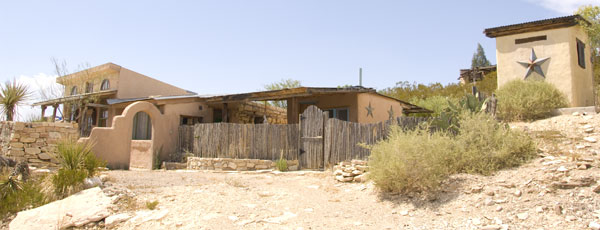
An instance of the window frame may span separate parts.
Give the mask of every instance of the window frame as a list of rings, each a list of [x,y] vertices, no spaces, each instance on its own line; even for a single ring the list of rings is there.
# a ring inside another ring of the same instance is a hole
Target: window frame
[[[585,61],[585,43],[584,43],[580,40],[576,38],[577,60],[579,66],[584,69],[586,68]]]
[[[76,86],[72,86],[74,87],[71,87],[70,95],[77,95],[78,93],[78,87]]]
[[[110,80],[108,79],[104,79],[101,84],[101,88],[99,89],[102,91],[111,89],[110,88]]]
[[[339,108],[334,108],[326,109],[325,112],[326,110],[329,114],[329,118],[333,118],[344,121],[349,121],[349,114],[350,112],[349,107],[341,107]],[[346,120],[343,120],[339,118],[339,111],[341,110],[345,110],[346,116]]]
[[[85,93],[93,93],[93,82],[86,82],[85,87]]]

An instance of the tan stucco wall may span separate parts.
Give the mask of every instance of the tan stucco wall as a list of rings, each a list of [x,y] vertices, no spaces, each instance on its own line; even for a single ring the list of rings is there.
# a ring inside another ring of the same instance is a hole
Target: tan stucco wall
[[[111,127],[99,127],[93,128],[88,138],[80,138],[80,141],[91,141],[95,144],[93,150],[98,157],[106,161],[109,168],[116,169],[125,169],[129,167],[130,162],[131,142],[133,118],[136,113],[142,111],[148,113],[152,121],[152,147],[153,151],[162,146],[166,146],[165,142],[170,138],[167,132],[162,132],[169,129],[166,122],[162,122],[165,118],[153,104],[146,102],[135,102],[127,107],[121,115],[114,117]]]
[[[130,152],[131,156],[130,160],[129,169],[140,169],[149,170],[153,169],[153,163],[152,140],[131,140],[131,150]]]
[[[311,105],[316,105],[320,110],[325,110],[337,108],[349,108],[349,121],[357,122],[357,117],[356,113],[357,109],[357,94],[347,93],[349,94],[322,95],[318,96],[306,97],[298,98],[296,103],[292,100],[288,100],[288,114],[287,118],[289,124],[298,123],[298,118],[301,113],[307,108]],[[298,109],[291,108],[290,109],[290,105],[294,106]]]
[[[173,86],[138,73],[125,68],[121,68],[119,79],[118,90],[116,97],[119,98],[135,98],[161,95],[162,96],[182,95],[189,94],[186,90]]]
[[[402,112],[403,110],[401,104],[397,101],[393,99],[384,97],[373,93],[362,93],[358,95],[358,123],[374,123],[389,120],[389,115],[388,111],[392,108],[394,113],[394,117],[402,116]],[[366,107],[368,107],[371,102],[372,112],[373,116],[368,116]]]
[[[591,67],[581,72],[577,62],[576,37],[585,42],[587,39],[578,26],[573,27],[563,28],[505,36],[496,38],[496,47],[498,82],[498,88],[510,81],[517,79],[524,79],[526,69],[516,61],[528,61],[531,55],[531,49],[533,48],[538,58],[544,58],[549,57],[551,58],[541,65],[542,70],[546,76],[545,81],[553,84],[562,92],[566,95],[572,106],[584,106],[593,105],[592,83]],[[546,35],[547,40],[519,44],[515,44],[515,39],[532,37]],[[534,79],[542,79],[537,73],[533,73],[529,78]],[[589,50],[586,50],[586,62],[589,62]]]

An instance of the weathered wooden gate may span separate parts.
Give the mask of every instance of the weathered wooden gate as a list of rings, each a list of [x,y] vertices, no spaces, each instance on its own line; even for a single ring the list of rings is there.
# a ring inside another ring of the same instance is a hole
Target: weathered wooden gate
[[[327,116],[327,113],[325,113],[317,107],[311,104],[300,116],[300,140],[299,163],[301,168],[310,169],[324,169],[324,121]]]

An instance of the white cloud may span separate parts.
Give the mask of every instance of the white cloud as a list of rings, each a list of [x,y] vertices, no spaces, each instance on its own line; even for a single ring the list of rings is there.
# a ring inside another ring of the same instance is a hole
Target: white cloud
[[[598,5],[600,1],[596,0],[528,0],[528,1],[539,5],[550,10],[566,15],[570,15],[574,13],[580,6],[587,5]]]
[[[15,120],[24,121],[33,116],[41,116],[41,109],[39,106],[33,107],[30,104],[43,100],[42,96],[41,91],[52,87],[56,88],[60,86],[56,82],[56,75],[48,75],[44,73],[40,73],[35,75],[31,76],[22,75],[17,78],[17,82],[27,85],[32,93],[32,97],[22,105],[17,108],[17,116]],[[46,113],[50,112],[51,113],[50,109],[47,109]]]

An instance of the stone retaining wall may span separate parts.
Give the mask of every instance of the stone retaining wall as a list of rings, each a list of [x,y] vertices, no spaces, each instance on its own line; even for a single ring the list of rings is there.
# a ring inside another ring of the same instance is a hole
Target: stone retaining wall
[[[55,153],[57,144],[60,139],[69,137],[74,138],[79,138],[78,126],[76,123],[48,122],[12,122],[2,121],[0,124],[0,136],[1,154],[10,158],[20,161],[27,160],[29,166],[40,168],[52,168],[57,167],[57,162],[53,156]]]
[[[188,157],[187,160],[187,169],[192,170],[206,170],[229,171],[246,171],[261,170],[277,168],[275,162],[270,160],[246,159],[218,158],[210,158]],[[298,161],[296,160],[292,161],[288,160],[287,162],[289,170],[298,170]]]

